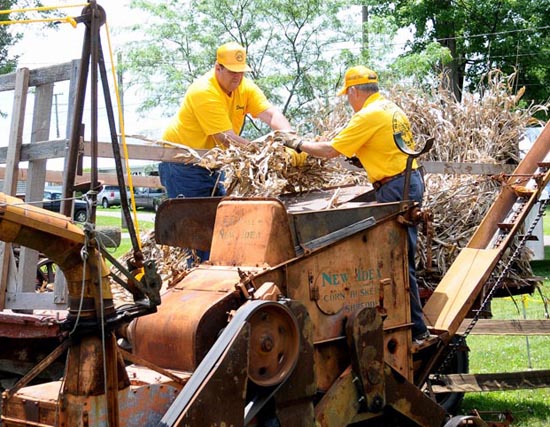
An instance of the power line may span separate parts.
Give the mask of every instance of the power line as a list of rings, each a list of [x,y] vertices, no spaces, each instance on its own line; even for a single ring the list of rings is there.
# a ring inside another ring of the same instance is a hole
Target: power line
[[[546,26],[518,29],[496,32],[475,34],[466,36],[456,36],[444,38],[437,38],[437,41],[455,40],[462,39],[467,39],[484,37],[491,36],[510,34],[516,33],[529,32],[541,30],[550,29],[550,25]]]

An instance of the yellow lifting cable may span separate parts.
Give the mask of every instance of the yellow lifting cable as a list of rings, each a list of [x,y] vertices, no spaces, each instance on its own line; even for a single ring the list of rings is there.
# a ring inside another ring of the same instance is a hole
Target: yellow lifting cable
[[[112,70],[114,85],[114,91],[116,95],[117,104],[117,108],[119,116],[121,138],[125,162],[126,166],[128,183],[130,188],[130,194],[132,209],[136,231],[136,235],[139,249],[141,250],[142,246],[140,235],[137,213],[137,209],[135,204],[135,200],[131,170],[129,162],[129,155],[126,141],[124,123],[121,104],[116,75],[116,69],[112,50],[109,27],[106,21],[105,26],[110,58],[112,66]]]
[[[48,22],[63,22],[70,23],[73,28],[76,28],[77,24],[76,20],[72,17],[66,16],[67,17],[46,18],[30,19],[10,21],[0,21],[0,25],[25,24],[29,23]],[[42,11],[53,10],[57,9],[79,7],[83,7],[89,5],[86,3],[84,4],[79,4],[60,6],[45,6],[30,8],[0,10],[0,15],[4,15],[14,13],[24,13],[34,11]]]

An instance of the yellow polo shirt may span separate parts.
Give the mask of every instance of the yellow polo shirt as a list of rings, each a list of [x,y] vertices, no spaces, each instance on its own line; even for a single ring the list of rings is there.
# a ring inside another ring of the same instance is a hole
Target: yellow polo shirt
[[[394,143],[393,134],[401,131],[403,140],[409,148],[414,149],[414,143],[409,120],[401,109],[394,103],[386,99],[379,93],[375,93],[368,98],[360,110],[354,114],[346,127],[332,139],[332,145],[335,150],[348,157],[357,156],[360,160],[367,173],[369,180],[375,182],[387,177],[396,175],[404,171],[406,167],[407,155],[401,152]],[[417,168],[416,161],[413,161],[412,168]]]
[[[162,139],[170,142],[183,144],[195,149],[210,149],[217,145],[212,135],[232,129],[236,134],[240,134],[246,115],[249,114],[255,117],[271,106],[261,89],[249,79],[244,77],[237,89],[229,96],[220,87],[215,77],[213,69],[196,80],[189,86],[179,110],[163,134]]]

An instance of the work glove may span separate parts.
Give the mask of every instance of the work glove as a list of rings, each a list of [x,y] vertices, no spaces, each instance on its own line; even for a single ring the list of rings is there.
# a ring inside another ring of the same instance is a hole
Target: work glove
[[[282,131],[278,130],[274,132],[274,141],[277,141],[281,143],[286,147],[290,148],[294,150],[298,153],[302,153],[300,148],[303,142],[297,135],[294,131]]]
[[[285,147],[286,154],[287,153],[290,157],[289,164],[294,167],[303,167],[306,162],[306,158],[308,157],[307,153],[303,152],[299,153],[296,150]]]
[[[363,168],[363,166],[361,162],[357,156],[353,156],[351,157],[346,157],[346,161],[352,165],[358,168]]]

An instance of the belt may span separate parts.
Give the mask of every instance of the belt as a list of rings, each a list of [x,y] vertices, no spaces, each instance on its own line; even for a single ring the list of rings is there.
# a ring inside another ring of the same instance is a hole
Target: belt
[[[372,183],[373,186],[376,191],[381,187],[386,184],[402,176],[406,176],[406,170],[404,170],[404,171],[398,174],[391,176],[383,178],[380,180]],[[417,169],[411,169],[411,174],[417,171]]]

